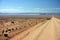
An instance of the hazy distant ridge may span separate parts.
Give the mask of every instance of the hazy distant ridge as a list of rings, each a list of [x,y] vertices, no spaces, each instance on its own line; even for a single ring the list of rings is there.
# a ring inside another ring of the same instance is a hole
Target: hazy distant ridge
[[[9,14],[14,15],[16,14],[17,15],[60,15],[60,13],[0,13],[0,15],[11,15]]]

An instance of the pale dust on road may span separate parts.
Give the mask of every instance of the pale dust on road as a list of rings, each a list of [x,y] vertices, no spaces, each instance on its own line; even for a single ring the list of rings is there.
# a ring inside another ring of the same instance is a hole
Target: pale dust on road
[[[42,25],[47,21],[40,23],[29,29],[17,35],[10,39],[11,40],[21,40],[22,39],[29,34],[31,34],[29,33],[33,31],[37,28],[39,28],[37,27]]]
[[[60,19],[56,19],[55,17],[55,22],[54,20],[55,24],[54,22],[55,26],[56,38],[58,40],[60,40]]]
[[[58,19],[54,17],[52,17],[51,20],[47,21],[45,24],[41,25],[34,26],[36,27],[31,29],[30,29],[27,31],[23,32],[23,33],[18,35],[11,39],[9,40],[60,40],[60,25],[59,24],[60,20],[59,22],[60,19]],[[28,34],[28,35],[25,34],[29,33]]]

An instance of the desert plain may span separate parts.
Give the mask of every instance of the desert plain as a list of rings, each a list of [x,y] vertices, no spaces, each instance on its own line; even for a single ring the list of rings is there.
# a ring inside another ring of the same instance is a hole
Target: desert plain
[[[60,18],[54,17],[55,16],[49,17],[21,17],[17,16],[19,17],[15,16],[0,16],[0,40],[60,40]]]

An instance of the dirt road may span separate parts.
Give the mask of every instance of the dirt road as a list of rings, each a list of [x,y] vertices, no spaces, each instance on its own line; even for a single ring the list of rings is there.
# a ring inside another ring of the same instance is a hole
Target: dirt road
[[[54,17],[52,17],[51,20],[49,20],[45,23],[43,25],[39,24],[32,28],[28,30],[23,32],[24,33],[19,33],[21,34],[14,36],[16,37],[14,37],[9,40],[60,40],[60,24],[59,26],[60,22],[60,19],[58,19]]]

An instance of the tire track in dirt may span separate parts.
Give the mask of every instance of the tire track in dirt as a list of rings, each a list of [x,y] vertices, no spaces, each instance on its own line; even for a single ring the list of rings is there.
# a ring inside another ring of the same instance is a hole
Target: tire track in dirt
[[[38,35],[41,31],[44,27],[45,29],[45,27],[49,22],[50,21],[46,22],[43,26],[43,27],[38,26],[40,27],[38,28],[37,28],[28,35],[26,35],[28,36],[22,39],[23,40],[34,40],[34,38],[38,36]]]
[[[36,27],[39,26],[45,23],[45,22],[42,23],[40,23],[36,25],[36,26],[31,28],[21,33],[10,39],[11,40],[20,40],[29,34],[29,33],[39,27]],[[20,36],[19,37],[19,35],[20,35]]]
[[[51,19],[49,23],[49,25],[48,23],[45,29],[42,33],[42,34],[39,35],[39,38],[38,36],[36,40],[55,40],[56,36],[55,38],[55,31],[53,30],[55,30],[54,26],[53,22],[54,23],[52,19]]]
[[[59,24],[60,20],[59,22],[60,19],[56,19],[55,17],[55,26],[56,36],[56,40],[60,40],[60,22]]]

